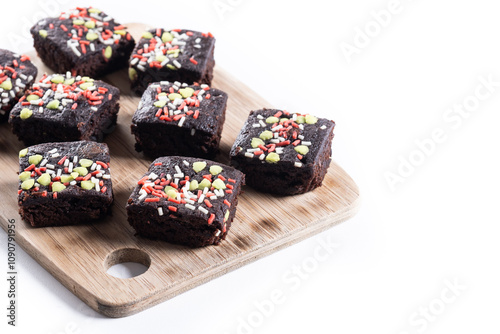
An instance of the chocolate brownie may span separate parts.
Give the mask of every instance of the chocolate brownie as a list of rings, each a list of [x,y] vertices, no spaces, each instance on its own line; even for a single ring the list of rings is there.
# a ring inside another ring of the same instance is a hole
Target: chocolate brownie
[[[19,154],[20,159],[18,200],[21,217],[35,227],[58,226],[89,222],[104,217],[110,213],[113,198],[112,185],[109,166],[110,158],[107,145],[88,141],[80,141],[78,142],[52,143],[41,144],[22,149]]]
[[[27,89],[31,86],[35,79],[38,71],[34,64],[31,62],[29,57],[25,55],[19,55],[4,49],[0,49],[0,122],[7,121],[10,111]]]
[[[217,89],[211,88],[207,84],[197,85],[190,85],[178,83],[160,82],[151,84],[143,95],[138,108],[133,117],[131,129],[136,139],[136,151],[141,151],[153,158],[169,155],[182,155],[196,157],[213,158],[218,151],[224,122],[227,99],[227,94]]]
[[[150,166],[148,171],[138,182],[128,201],[127,210],[128,220],[140,236],[195,247],[219,244],[226,236],[235,216],[239,193],[244,182],[244,175],[239,171],[231,167],[208,160],[175,156],[158,158]]]
[[[124,26],[114,21],[114,19],[98,9],[89,7],[90,8],[78,8],[61,13],[59,17],[42,19],[30,29],[34,40],[34,46],[39,56],[46,65],[58,73],[69,71],[74,75],[84,75],[92,77],[98,77],[125,67],[135,44],[134,40]]]
[[[161,29],[151,29],[143,34],[132,54],[129,64],[129,76],[132,82],[131,89],[138,94],[142,94],[150,83],[161,81],[178,81],[190,84],[197,83],[210,85],[213,77],[215,39],[211,33],[203,33],[195,31],[182,29],[169,30]]]
[[[55,142],[85,140],[102,141],[105,134],[109,133],[115,128],[119,106],[120,93],[118,88],[103,82],[80,76],[72,77],[69,72],[65,75],[57,74],[43,76],[41,80],[28,90],[11,112],[9,120],[13,131],[26,145],[31,145],[46,142]]]
[[[333,137],[334,121],[322,118],[318,118],[308,114],[293,114],[285,111],[272,109],[261,109],[263,110],[252,111],[237,138],[230,152],[231,164],[246,174],[247,184],[260,191],[284,195],[301,194],[312,190],[321,185],[331,161],[331,145]]]

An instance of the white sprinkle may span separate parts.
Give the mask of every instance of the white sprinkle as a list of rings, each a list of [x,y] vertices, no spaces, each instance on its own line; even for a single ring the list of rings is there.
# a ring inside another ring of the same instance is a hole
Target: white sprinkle
[[[191,204],[189,205],[195,204],[195,201],[192,200],[188,198],[184,198],[184,199],[186,202],[187,203]]]
[[[55,169],[55,165],[51,164],[46,164],[46,167],[49,169]]]
[[[101,177],[104,179],[109,179],[112,177],[108,174],[106,174]]]
[[[191,210],[195,210],[196,208],[196,207],[190,204],[185,204],[185,207]]]
[[[195,128],[192,128],[191,131],[191,136],[194,136],[196,132]]]
[[[100,187],[99,182],[95,182],[95,190],[99,192],[100,191]]]
[[[52,158],[56,158],[60,156],[60,153],[56,153],[51,156]]]
[[[264,160],[265,158],[265,154],[264,153],[260,155],[259,158],[260,160]]]
[[[78,156],[74,156],[73,159],[73,164],[76,164],[78,161]]]
[[[302,140],[301,145],[308,146],[309,146],[313,143],[312,142],[308,141],[303,141]]]
[[[302,167],[302,163],[300,162],[295,162],[294,166],[299,168]]]
[[[190,166],[189,162],[185,160],[183,160],[183,164],[188,167]]]
[[[305,137],[302,135],[298,135],[298,139],[303,140]]]
[[[324,130],[328,127],[326,125],[322,125],[320,128],[322,130]]]
[[[276,151],[277,154],[282,154],[284,149],[283,147],[277,147],[275,151]]]
[[[279,139],[272,139],[271,138],[270,143],[276,144],[280,142]]]
[[[42,167],[46,165],[48,161],[49,160],[45,158],[45,160],[44,158],[40,164],[40,167]]]
[[[101,173],[99,173],[95,175],[96,178],[100,178],[104,175]]]
[[[72,173],[73,169],[73,162],[70,162],[68,165],[68,172],[71,173]],[[68,161],[67,159],[66,161]]]
[[[147,196],[147,193],[143,193],[139,198],[139,202],[140,201],[144,200]]]
[[[254,154],[252,153],[246,152],[245,155],[245,157],[252,158],[254,157]]]
[[[91,170],[94,171],[96,168],[97,164],[95,163],[94,162],[91,166]]]
[[[171,174],[167,174],[167,176],[166,174],[167,180],[171,180],[172,178]]]
[[[64,167],[68,167],[69,165],[69,160],[67,159],[65,159],[64,163]]]
[[[205,196],[203,193],[198,200],[198,203],[202,203],[205,197]]]
[[[97,165],[96,168],[96,170],[101,170],[102,166],[101,165]]]
[[[184,174],[182,173],[177,173],[179,174],[174,174],[174,178],[183,178],[184,176]]]
[[[208,187],[205,187],[203,191],[203,195],[206,195],[208,193],[209,189]]]
[[[199,206],[198,209],[205,214],[208,214],[208,210],[204,208],[201,206]]]
[[[158,207],[158,212],[159,216],[163,216],[163,211],[162,207]]]
[[[183,124],[186,118],[187,117],[182,117],[179,122],[178,125],[180,127],[182,127]]]
[[[174,165],[176,166],[174,167],[177,173],[178,174],[182,174],[182,172],[179,166],[178,165]]]
[[[31,105],[38,105],[41,101],[39,98],[38,100],[34,100],[30,101]]]
[[[145,67],[141,65],[137,65],[136,67],[138,67],[136,68],[144,72],[145,70],[146,72],[146,68]]]
[[[254,128],[258,128],[262,126],[258,123],[255,123],[251,126]]]
[[[259,120],[259,122],[261,126],[262,127],[266,127],[266,124],[263,120]]]
[[[259,119],[263,119],[265,118],[261,115],[257,115],[257,118]]]
[[[61,176],[62,174],[62,169],[58,169],[56,176],[57,174],[57,176]]]
[[[303,130],[304,129],[304,125],[303,124],[299,124],[299,129]]]
[[[70,185],[76,185],[77,183],[78,182],[74,180],[70,182]]]
[[[158,178],[158,175],[153,172],[148,176],[148,179],[155,180]]]
[[[215,235],[216,237],[220,235],[221,231],[217,229],[217,231]]]
[[[215,195],[213,195],[209,197],[211,200],[217,200],[218,197]]]
[[[178,68],[181,68],[181,64],[176,60],[173,60],[173,64]]]

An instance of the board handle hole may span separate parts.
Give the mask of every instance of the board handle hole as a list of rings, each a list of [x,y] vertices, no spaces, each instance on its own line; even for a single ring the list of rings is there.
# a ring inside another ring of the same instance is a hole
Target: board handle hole
[[[114,251],[108,254],[104,262],[104,267],[107,273],[108,274],[115,277],[124,279],[131,278],[141,275],[147,271],[151,264],[151,258],[147,253],[141,250],[132,248],[122,248]]]

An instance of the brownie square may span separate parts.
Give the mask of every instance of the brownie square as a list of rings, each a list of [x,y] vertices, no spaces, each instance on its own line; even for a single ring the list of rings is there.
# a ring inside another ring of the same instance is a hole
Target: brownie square
[[[58,226],[84,223],[99,219],[110,213],[113,198],[112,185],[109,166],[110,158],[108,148],[106,144],[87,141],[55,143],[48,143],[32,146],[20,151],[19,186],[18,196],[19,210],[21,217],[35,227]]]
[[[214,158],[218,150],[225,117],[227,94],[217,89],[211,88],[207,85],[190,85],[178,83],[160,82],[150,85],[143,95],[138,108],[133,117],[131,129],[136,139],[136,151],[141,151],[153,158],[169,155],[177,155],[208,158]]]
[[[226,237],[235,215],[240,191],[245,179],[241,172],[231,167],[208,160],[176,156],[158,158],[151,164],[147,173],[139,180],[128,201],[127,209],[128,221],[138,234],[145,237],[193,247],[199,247],[218,244]]]
[[[248,184],[259,191],[284,195],[291,195],[304,193],[312,190],[321,185],[331,161],[331,145],[333,137],[334,121],[322,118],[317,118],[308,114],[293,114],[285,111],[272,109],[261,109],[263,110],[252,111],[237,138],[230,152],[231,164],[245,173]]]
[[[6,121],[12,108],[18,101],[20,97],[24,94],[25,90],[31,86],[35,79],[38,71],[34,64],[31,62],[29,57],[25,55],[19,55],[4,49],[0,49],[0,122]]]
[[[124,26],[114,21],[114,19],[98,9],[89,7],[90,8],[78,8],[61,13],[59,17],[42,19],[30,29],[34,42],[34,46],[43,62],[57,73],[64,73],[69,70],[73,75],[84,75],[92,77],[98,77],[125,67],[135,44],[134,40]]]
[[[142,94],[150,83],[161,81],[178,81],[192,84],[196,82],[210,85],[213,77],[215,39],[212,34],[183,29],[167,30],[158,28],[150,30],[144,33],[133,51],[129,64],[129,76],[132,82],[131,89],[138,94]]]
[[[57,74],[43,76],[41,80],[30,88],[12,110],[9,119],[14,134],[27,145],[31,145],[46,142],[55,142],[85,140],[102,141],[105,135],[113,130],[116,124],[120,94],[119,89],[104,82],[81,76],[73,77],[69,72],[65,75]]]

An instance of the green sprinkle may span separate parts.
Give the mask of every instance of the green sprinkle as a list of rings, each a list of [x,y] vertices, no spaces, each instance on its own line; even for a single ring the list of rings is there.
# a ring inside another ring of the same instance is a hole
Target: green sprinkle
[[[227,209],[224,217],[224,222],[226,222],[228,220],[230,213],[229,209],[228,211]]]
[[[303,145],[299,145],[294,148],[296,152],[297,152],[302,155],[306,155],[309,151],[309,148],[307,146]]]
[[[273,151],[266,156],[266,162],[271,163],[277,163],[280,159],[279,155]]]
[[[61,175],[61,182],[64,183],[70,182],[74,180],[74,178],[70,175]]]
[[[52,77],[50,81],[57,84],[62,83],[66,80],[65,79],[62,75],[56,75]]]
[[[69,174],[74,178],[72,179],[75,179],[81,175],[77,172],[73,172]]]
[[[114,33],[119,35],[124,36],[128,33],[127,32],[126,30],[115,30]]]
[[[31,176],[31,172],[27,171],[25,171],[19,174],[19,179],[22,181],[24,181],[30,178]]]
[[[194,180],[190,182],[190,185],[189,190],[192,191],[197,190],[199,185],[198,181]]]
[[[80,166],[84,167],[88,167],[92,166],[93,162],[92,160],[86,159],[82,158],[84,159],[80,159],[79,162]]]
[[[43,30],[39,30],[39,34],[42,38],[46,38],[48,36],[48,32],[47,31],[42,29]]]
[[[34,185],[35,181],[34,179],[28,179],[24,181],[23,181],[21,185],[21,187],[23,190],[27,190],[31,189]]]
[[[37,95],[31,94],[32,95],[28,95],[26,99],[27,101],[31,101],[40,99],[41,98]]]
[[[154,37],[152,33],[150,32],[144,32],[141,37],[147,39],[152,39]]]
[[[259,136],[262,140],[268,140],[272,138],[273,138],[273,133],[271,131],[267,130],[263,131]]]
[[[108,59],[110,59],[112,55],[112,53],[113,51],[111,46],[107,46],[104,53],[104,57]]]
[[[48,186],[50,184],[51,180],[51,175],[47,173],[45,173],[41,175],[37,180],[38,183],[44,186]]]
[[[131,81],[135,81],[137,78],[137,72],[134,68],[130,67],[128,72],[129,76],[129,78]]]
[[[95,27],[95,22],[92,20],[88,20],[90,21],[86,21],[84,25],[85,25],[86,28],[90,29],[94,29]]]
[[[272,124],[280,122],[278,121],[280,120],[276,117],[272,116],[270,118],[269,116],[266,120],[266,123]]]
[[[66,190],[66,186],[60,182],[56,182],[52,183],[52,191],[55,192],[59,192],[64,190],[65,188]]]
[[[208,180],[204,178],[199,184],[198,189],[200,190],[204,190],[206,188],[210,188],[212,185],[212,183]]]
[[[38,165],[41,161],[43,158],[43,156],[38,154],[30,156],[28,160],[29,164],[31,164]]]
[[[177,70],[177,66],[176,68],[175,66],[171,64],[167,64],[166,66],[168,66],[166,67],[172,70]]]
[[[217,178],[212,184],[213,187],[220,190],[221,189],[226,189],[226,187],[223,181],[222,180]]]
[[[203,170],[206,166],[207,165],[206,162],[203,161],[193,162],[193,170],[197,173],[198,173]]]
[[[82,167],[77,167],[73,168],[73,171],[79,175],[84,176],[88,174],[90,172],[86,169],[88,168]],[[80,163],[81,165],[81,161],[80,159]]]
[[[92,82],[95,80],[87,76],[85,76],[80,79],[83,81],[88,82]]]
[[[86,190],[90,190],[94,188],[95,187],[93,182],[88,180],[84,180],[83,182],[82,180],[80,184],[81,188],[82,188]]]
[[[10,79],[10,78],[6,80],[0,84],[0,88],[3,88],[5,90],[11,90],[12,88],[12,83]]]
[[[80,19],[75,19],[77,20],[73,20],[73,25],[84,25],[85,23],[85,21]]]
[[[280,122],[285,122],[291,120],[288,118],[282,118],[281,117]]]
[[[221,173],[223,169],[223,168],[217,165],[212,165],[209,170],[212,175],[216,175]]]
[[[25,119],[27,119],[31,117],[33,113],[32,110],[31,110],[27,108],[23,108],[20,113],[20,118],[24,120]]]
[[[172,187],[171,188],[173,189],[169,189],[166,193],[169,198],[174,198],[172,199],[176,198],[178,193],[176,189]]]
[[[189,87],[185,87],[187,88],[180,89],[179,92],[182,96],[184,98],[188,98],[192,96],[195,90]]]
[[[86,82],[81,84],[80,85],[79,87],[83,90],[86,90],[95,85],[94,84],[93,82]]]
[[[75,78],[68,78],[70,79],[66,79],[64,82],[65,85],[73,85],[75,81]]]
[[[96,8],[89,8],[88,11],[88,13],[93,13],[100,14],[101,12],[102,11]]]
[[[258,148],[260,144],[261,145],[265,145],[264,141],[262,139],[258,138],[252,138],[251,145],[254,148]]]
[[[86,39],[89,41],[93,41],[98,39],[99,37],[100,36],[96,33],[92,32],[88,32],[86,35]]]
[[[163,33],[161,38],[163,43],[167,43],[172,41],[173,40],[173,36],[172,34],[168,32],[165,32]]]
[[[311,115],[306,115],[305,118],[305,122],[308,124],[313,124],[317,123],[318,120],[319,119]]]
[[[178,98],[182,98],[182,96],[180,94],[176,93],[172,93],[168,95],[168,98],[172,101],[173,101]]]
[[[155,56],[155,60],[158,62],[162,63],[163,61],[167,59],[167,56],[166,56],[162,54],[159,54]]]
[[[59,100],[53,100],[49,102],[46,106],[48,109],[52,109],[54,110],[58,108],[60,104]]]
[[[25,157],[26,156],[28,152],[28,148],[25,148],[19,151],[19,158]]]
[[[167,101],[165,100],[159,100],[161,101],[156,101],[154,102],[154,106],[158,108],[162,108],[166,105]]]
[[[301,124],[305,123],[305,117],[303,116],[297,116],[296,121],[296,123]]]
[[[172,57],[177,58],[179,56],[180,50],[181,49],[171,49],[173,50],[168,50],[167,53],[169,55]]]

